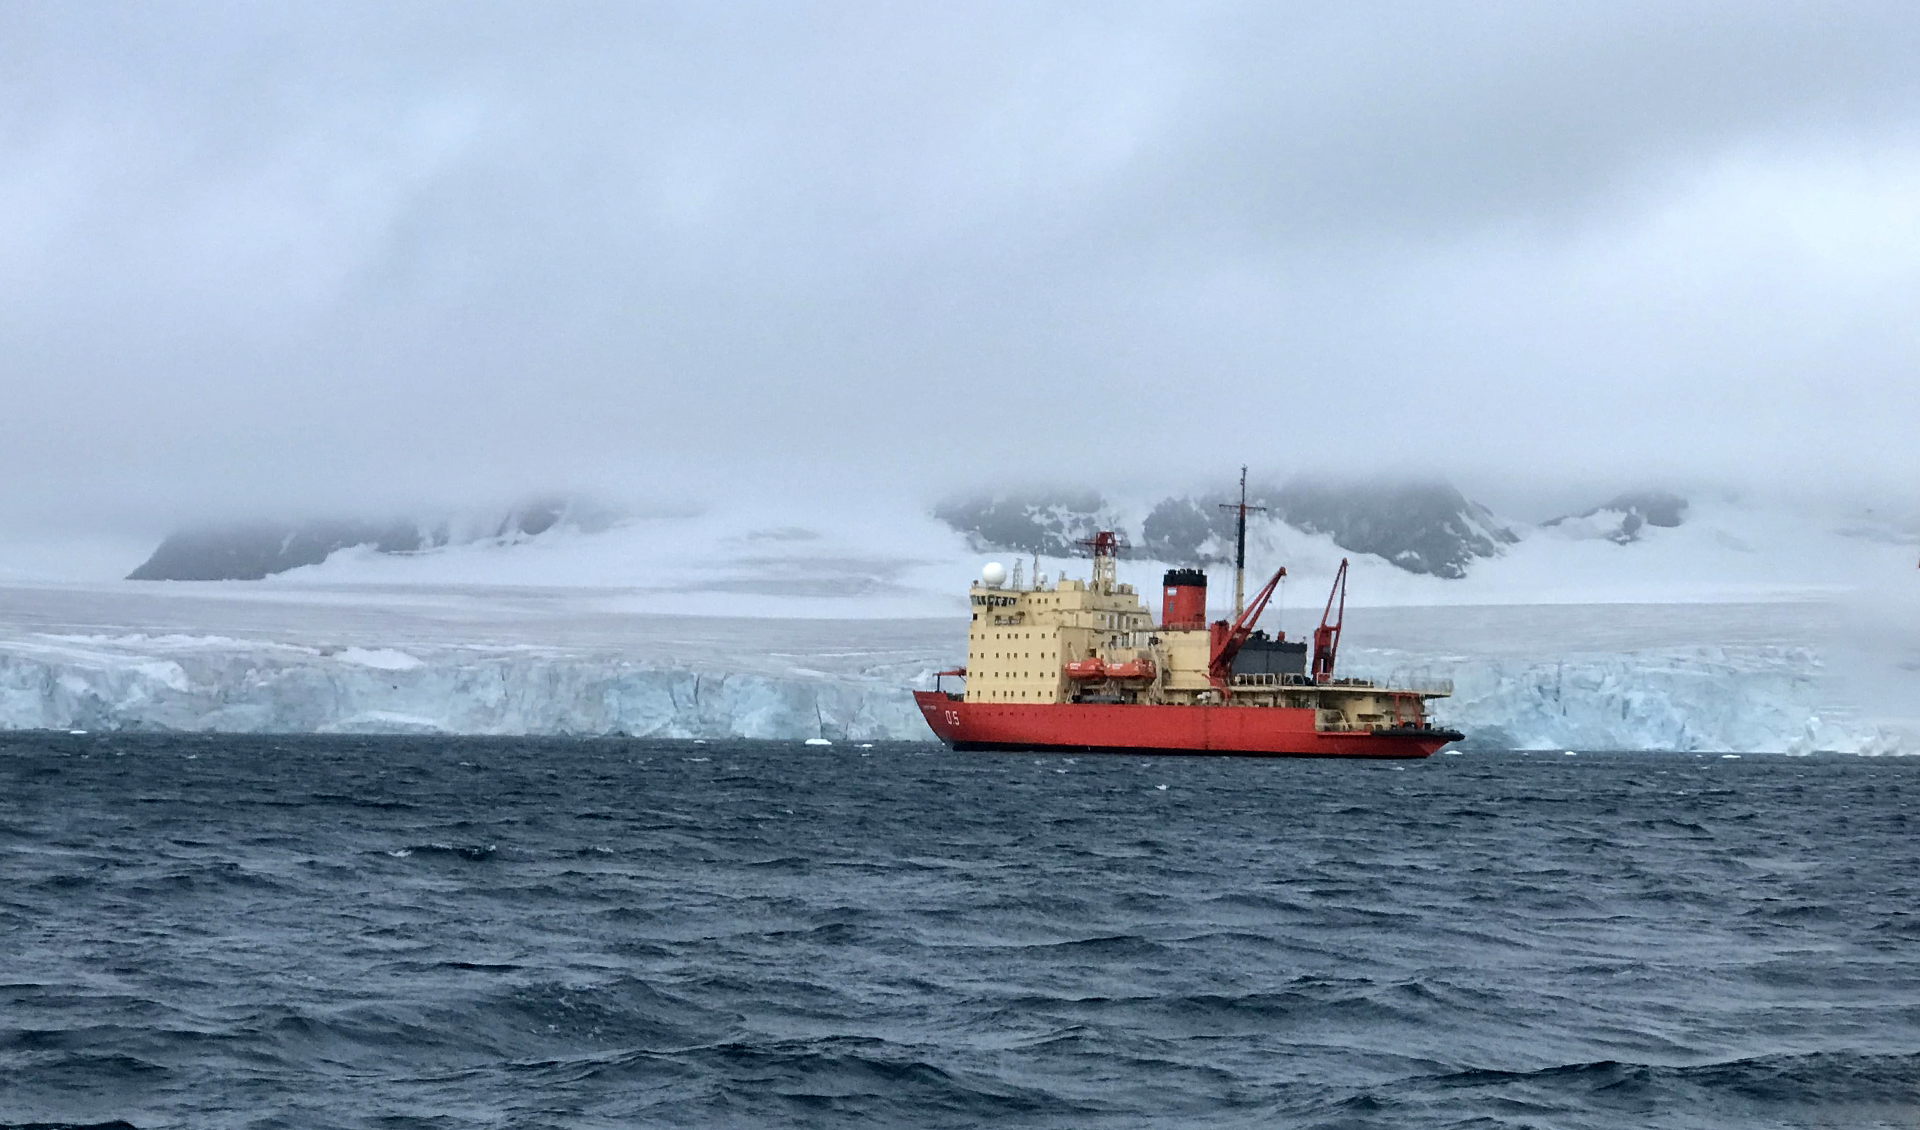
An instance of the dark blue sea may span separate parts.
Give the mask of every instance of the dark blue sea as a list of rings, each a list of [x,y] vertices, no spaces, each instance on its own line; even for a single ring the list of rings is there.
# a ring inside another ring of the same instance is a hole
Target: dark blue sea
[[[952,754],[936,747],[603,741],[0,734],[0,1123],[180,1127],[1688,1127],[1920,1127],[1920,759],[1475,754],[1396,764]]]

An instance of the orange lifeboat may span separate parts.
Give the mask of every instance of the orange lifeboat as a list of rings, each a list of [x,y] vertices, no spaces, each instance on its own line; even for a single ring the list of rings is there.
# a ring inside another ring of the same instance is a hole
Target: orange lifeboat
[[[1089,658],[1068,663],[1065,667],[1066,678],[1074,680],[1098,680],[1103,679],[1126,680],[1152,680],[1157,672],[1152,661],[1145,658],[1110,664],[1098,658]]]
[[[1096,680],[1108,677],[1108,667],[1100,658],[1089,658],[1084,660],[1073,661],[1066,664],[1065,672],[1067,679],[1080,680]]]

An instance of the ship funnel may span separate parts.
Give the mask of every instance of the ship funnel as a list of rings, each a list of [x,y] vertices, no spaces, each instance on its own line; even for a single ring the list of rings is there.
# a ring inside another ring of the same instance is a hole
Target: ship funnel
[[[1197,629],[1205,627],[1207,575],[1202,571],[1197,569],[1171,569],[1163,576],[1163,600],[1161,626],[1166,629]]]

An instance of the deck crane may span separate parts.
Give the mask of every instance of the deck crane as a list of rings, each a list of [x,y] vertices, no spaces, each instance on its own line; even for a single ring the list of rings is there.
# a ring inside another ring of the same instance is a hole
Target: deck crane
[[[1311,672],[1314,682],[1322,684],[1331,680],[1344,619],[1345,589],[1349,560],[1342,558],[1320,625],[1314,630]],[[1336,596],[1338,600],[1338,611],[1334,610]]]
[[[1210,681],[1216,686],[1224,687],[1230,677],[1232,660],[1251,636],[1254,626],[1279,583],[1288,573],[1283,565],[1264,585],[1231,624],[1224,620],[1214,622],[1210,627],[1210,658],[1208,672]]]

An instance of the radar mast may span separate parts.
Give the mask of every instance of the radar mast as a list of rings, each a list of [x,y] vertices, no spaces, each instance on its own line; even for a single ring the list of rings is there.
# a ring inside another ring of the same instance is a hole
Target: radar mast
[[[1246,499],[1246,486],[1247,466],[1242,465],[1239,484],[1239,503],[1220,504],[1220,508],[1236,512],[1236,551],[1234,597],[1232,618],[1237,621],[1244,609],[1244,585],[1246,550],[1246,518],[1249,511],[1266,511],[1265,506],[1248,506]]]

